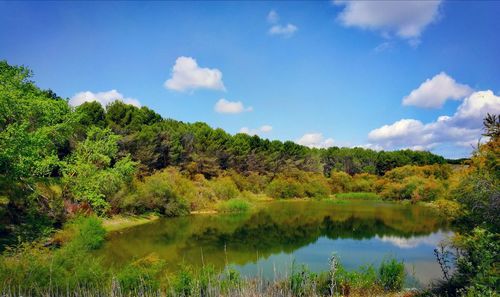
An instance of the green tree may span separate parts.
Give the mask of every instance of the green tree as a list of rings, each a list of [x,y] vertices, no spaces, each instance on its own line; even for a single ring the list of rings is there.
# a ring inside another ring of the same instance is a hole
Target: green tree
[[[108,209],[109,205],[106,198],[118,191],[122,185],[131,180],[136,168],[136,163],[131,160],[129,156],[118,159],[116,157],[118,150],[117,140],[120,138],[108,129],[103,129],[93,126],[88,132],[87,139],[78,145],[75,151],[68,159],[64,167],[63,174],[63,182],[65,186],[65,193],[75,201],[89,203],[98,213],[103,213]]]

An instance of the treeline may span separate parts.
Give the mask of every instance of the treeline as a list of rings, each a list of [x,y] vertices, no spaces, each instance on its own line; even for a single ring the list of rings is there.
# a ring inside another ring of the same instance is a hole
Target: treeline
[[[274,141],[244,134],[231,135],[220,129],[214,129],[204,123],[186,123],[164,118],[147,107],[136,107],[117,100],[105,107],[96,102],[88,102],[74,108],[52,91],[39,89],[31,79],[32,73],[27,67],[10,65],[4,60],[0,64],[0,215],[5,226],[9,222],[19,225],[31,216],[40,222],[40,213],[56,221],[61,221],[64,213],[76,207],[88,207],[102,213],[109,210],[109,204],[113,197],[129,185],[134,178],[140,183],[148,176],[169,167],[174,167],[191,181],[202,176],[209,181],[232,172],[247,177],[264,180],[268,183],[288,172],[301,172],[329,177],[332,171],[341,171],[351,175],[363,173],[381,175],[394,168],[408,164],[419,165],[446,163],[444,158],[430,153],[407,150],[388,152],[359,148],[341,148],[315,149],[299,145],[291,141]]]

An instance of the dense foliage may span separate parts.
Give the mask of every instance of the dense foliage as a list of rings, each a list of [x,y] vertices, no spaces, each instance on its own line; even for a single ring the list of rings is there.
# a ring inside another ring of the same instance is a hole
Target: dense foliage
[[[190,211],[211,208],[223,212],[244,212],[251,208],[250,200],[263,198],[309,198],[356,197],[357,193],[371,193],[370,198],[429,203],[448,215],[455,223],[460,232],[449,245],[436,252],[446,280],[431,293],[454,296],[494,296],[499,289],[500,164],[500,121],[497,115],[489,115],[484,119],[485,132],[488,142],[479,146],[470,160],[451,162],[431,153],[406,150],[388,152],[359,148],[338,148],[318,149],[305,147],[290,141],[274,141],[244,134],[231,135],[220,129],[214,129],[203,123],[186,123],[164,118],[146,107],[136,107],[117,100],[104,107],[96,102],[87,102],[75,108],[49,90],[41,90],[32,82],[30,69],[0,61],[0,239],[15,238],[19,241],[14,249],[8,248],[0,260],[0,278],[1,282],[47,294],[53,288],[112,287],[116,281],[125,291],[144,286],[153,291],[161,287],[162,261],[153,257],[137,260],[121,271],[108,271],[90,254],[103,243],[105,233],[98,217],[122,213],[139,214],[153,212],[167,216],[184,215]],[[353,275],[332,265],[335,275],[309,273],[305,268],[291,274],[285,287],[291,295],[331,294],[335,286],[338,293],[375,282],[380,290],[400,290],[405,273],[401,263],[391,260],[383,263],[377,271],[372,267]],[[241,287],[240,277],[230,269],[223,278],[209,269],[197,273],[187,267],[169,280],[170,289],[179,295],[190,295],[194,287],[198,293],[208,289],[211,280],[217,279],[219,293]],[[50,248],[43,240],[52,234]],[[66,222],[64,229],[54,234]],[[454,271],[448,264],[454,262]]]
[[[40,90],[31,80],[32,72],[23,66],[12,66],[1,60],[0,70],[0,212],[3,232],[23,234],[37,234],[46,227],[61,224],[69,214],[81,211],[90,211],[103,215],[123,212],[140,213],[152,211],[171,216],[206,207],[218,200],[227,200],[240,197],[242,192],[265,193],[274,198],[325,197],[335,192],[372,190],[370,183],[394,168],[405,165],[445,164],[444,158],[430,153],[407,150],[388,152],[359,148],[343,148],[313,149],[288,141],[274,141],[244,134],[231,135],[220,129],[214,129],[203,123],[186,123],[164,118],[146,107],[136,107],[117,100],[104,107],[96,102],[86,102],[75,108],[51,91]],[[344,173],[347,180],[354,174],[353,185],[336,184],[335,179]],[[421,188],[432,187],[429,183],[414,182]]]
[[[484,119],[485,136],[489,137],[488,142],[479,146],[474,153],[467,169],[458,178],[458,183],[452,192],[452,198],[459,203],[460,207],[456,222],[460,232],[449,245],[436,252],[445,274],[446,282],[435,289],[439,294],[453,296],[497,296],[500,289],[500,236],[499,231],[500,223],[500,118],[495,115],[489,115]],[[450,267],[445,263],[454,262],[456,269],[453,274],[449,275]]]

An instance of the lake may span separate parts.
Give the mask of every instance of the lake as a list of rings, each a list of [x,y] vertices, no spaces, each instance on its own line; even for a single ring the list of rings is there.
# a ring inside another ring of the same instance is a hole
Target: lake
[[[392,256],[404,261],[408,276],[405,286],[412,287],[428,284],[431,280],[441,278],[441,271],[432,251],[441,240],[452,234],[445,220],[429,208],[417,205],[404,205],[390,202],[363,200],[347,201],[284,201],[262,202],[254,210],[244,214],[230,215],[210,214],[164,219],[110,234],[106,244],[98,253],[108,265],[119,267],[135,259],[154,253],[166,261],[168,270],[174,271],[184,264],[196,267],[209,263],[222,270],[227,264],[240,271],[245,276],[262,276],[269,279],[289,273],[292,261],[306,265],[313,271],[328,270],[328,259],[334,252],[348,270],[367,264],[377,265],[386,257]]]

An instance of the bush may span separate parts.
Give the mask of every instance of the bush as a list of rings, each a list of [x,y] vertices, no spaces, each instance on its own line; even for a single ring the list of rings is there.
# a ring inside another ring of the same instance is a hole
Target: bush
[[[266,189],[266,194],[271,197],[276,198],[282,199],[291,198],[304,197],[305,195],[304,189],[302,184],[290,177],[279,176],[269,183]]]
[[[470,235],[459,237],[455,240],[455,245],[460,251],[456,261],[456,273],[453,277],[453,281],[459,284],[468,286],[470,285],[474,286],[478,289],[482,288],[494,290],[498,288],[498,261],[500,257],[500,237],[498,233],[492,233],[486,230],[479,228],[475,228]]]
[[[374,175],[365,173],[360,173],[362,174],[355,174],[352,180],[351,190],[355,192],[373,192],[375,188],[375,184],[378,178]]]
[[[308,197],[319,198],[323,198],[328,197],[331,193],[331,192],[330,188],[326,179],[323,175],[316,174],[312,174],[307,177],[307,179],[304,185],[304,191],[306,196]]]
[[[102,225],[102,220],[95,216],[79,216],[67,223],[66,229],[74,230],[75,234],[74,238],[67,245],[73,245],[77,248],[81,248],[88,251],[95,250],[102,246],[105,239],[106,231]]]
[[[400,262],[393,258],[391,259],[382,261],[382,262],[379,268],[379,280],[381,285],[385,290],[392,291],[397,291],[402,289],[404,283],[405,275],[404,265],[403,262]]]
[[[331,187],[333,193],[340,193],[347,192],[351,191],[352,185],[352,177],[348,174],[342,171],[332,171],[331,174],[330,180],[329,180]]]
[[[234,198],[235,198],[239,195],[239,191],[238,188],[234,182],[230,177],[226,176],[227,177],[219,177],[214,179],[210,181],[210,185],[214,192],[217,198],[223,200],[228,200]]]
[[[434,177],[425,179],[421,184],[419,184],[413,192],[411,198],[413,202],[422,201],[428,202],[436,200],[439,197],[444,194],[444,188],[441,182],[437,181]]]
[[[385,183],[382,190],[380,194],[384,199],[393,200],[399,200],[403,199],[404,186],[400,183],[396,182],[388,182],[386,183]]]
[[[175,216],[187,214],[189,209],[186,200],[179,195],[179,189],[184,186],[186,190],[190,188],[187,182],[181,184],[182,179],[168,170],[163,171],[144,178],[144,182],[136,182],[135,187],[136,189],[134,194],[128,196],[123,203],[123,208],[134,213],[156,212],[168,216]]]
[[[439,211],[439,212],[443,214],[448,218],[452,220],[453,220],[460,216],[461,210],[460,204],[454,201],[445,199],[438,199],[432,203],[432,206],[436,207]]]
[[[444,180],[449,178],[452,173],[452,167],[449,165],[434,164],[434,165],[417,166],[413,165],[407,165],[395,168],[385,173],[384,177],[391,180],[396,181],[412,176],[418,176],[426,178],[432,177],[438,179]]]

